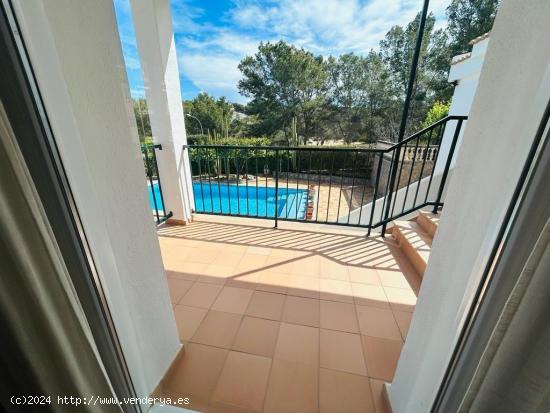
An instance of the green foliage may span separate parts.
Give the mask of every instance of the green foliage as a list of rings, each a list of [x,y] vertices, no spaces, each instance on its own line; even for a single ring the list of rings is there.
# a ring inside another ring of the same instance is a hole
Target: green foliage
[[[443,30],[435,30],[435,17],[430,13],[427,17],[415,82],[413,86],[413,92],[406,134],[418,129],[420,123],[424,118],[427,111],[436,100],[449,100],[452,89],[447,82],[447,75],[450,63],[450,57],[446,48],[447,36]],[[410,69],[420,21],[420,13],[406,27],[394,26],[380,43],[380,54],[390,74],[400,109],[405,97]],[[400,120],[391,120],[387,120],[390,127],[385,134],[389,139],[396,138]]]
[[[353,54],[344,54],[337,58],[331,57],[327,60],[327,69],[329,76],[327,87],[328,95],[328,108],[331,120],[335,128],[330,132],[332,136],[341,136],[346,143],[354,141],[372,141],[378,134],[384,121],[383,114],[396,107],[396,100],[391,97],[395,95],[395,89],[391,82],[390,75],[379,54],[372,51],[364,57]]]
[[[145,142],[146,139],[149,139],[152,143],[152,135],[150,121],[148,111],[147,102],[143,97],[138,99],[133,99],[133,108],[137,126],[138,134],[140,142]]]
[[[325,58],[283,41],[260,43],[257,53],[246,57],[238,64],[242,77],[238,84],[239,92],[250,99],[247,105],[228,102],[224,97],[217,99],[203,92],[192,100],[184,102],[184,113],[188,114],[185,119],[190,143],[264,146],[268,144],[286,146],[295,146],[315,142],[323,144],[328,140],[343,140],[346,145],[352,142],[372,143],[379,139],[394,140],[397,136],[420,19],[420,13],[406,25],[392,27],[380,42],[378,51],[373,50],[362,56],[352,53]],[[500,0],[452,0],[447,9],[448,25],[446,29],[435,29],[436,19],[432,13],[427,17],[406,131],[407,135],[438,120],[446,113],[453,88],[447,81],[451,58],[455,55],[469,50],[468,41],[491,30]],[[134,106],[141,142],[151,141],[151,129],[145,99],[134,100]]]
[[[490,31],[492,27],[500,1],[501,0],[452,0],[446,10],[448,21],[448,31],[450,39],[450,43],[449,47],[451,55],[455,55],[467,52],[470,50],[469,42],[473,39]]]
[[[448,102],[442,102],[436,101],[427,113],[425,118],[421,125],[422,128],[425,128],[442,119],[448,115],[450,103]]]
[[[316,135],[318,123],[317,118],[325,102],[324,88],[326,84],[327,75],[322,56],[316,56],[302,48],[298,48],[283,41],[275,43],[260,43],[257,53],[253,56],[245,57],[239,65],[243,77],[238,84],[239,91],[245,96],[251,98],[247,109],[248,113],[258,115],[258,123],[253,131],[258,134],[274,135],[282,129],[289,140],[294,117],[297,134],[306,137],[311,137]]]
[[[193,172],[201,174],[210,174],[215,175],[224,174],[236,174],[243,175],[248,169],[249,161],[264,157],[265,162],[272,162],[275,158],[275,151],[260,148],[269,146],[271,142],[269,138],[265,137],[230,137],[220,139],[220,141],[215,144],[223,146],[257,147],[259,149],[249,148],[191,148],[189,153]],[[211,145],[207,138],[204,142],[197,141],[196,145]]]
[[[184,113],[192,116],[186,116],[186,129],[189,134],[202,134],[211,135],[215,141],[219,137],[229,137],[231,121],[234,110],[232,104],[227,101],[225,97],[215,99],[207,93],[203,92],[196,96],[193,100],[184,102]]]

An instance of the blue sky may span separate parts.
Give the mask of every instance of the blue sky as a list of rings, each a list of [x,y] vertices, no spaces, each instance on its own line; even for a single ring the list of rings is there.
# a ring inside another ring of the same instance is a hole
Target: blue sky
[[[350,52],[365,54],[372,48],[376,48],[379,42],[393,25],[403,25],[409,22],[422,7],[422,0],[281,0],[277,1],[241,0],[172,0],[172,13],[183,99],[191,99],[199,93],[205,91],[216,97],[225,96],[231,101],[245,103],[246,99],[238,93],[237,85],[240,75],[237,65],[244,56],[254,54],[260,41],[277,41],[282,39],[311,51],[316,54],[335,55]],[[141,98],[144,94],[139,59],[132,23],[129,0],[114,0],[120,34],[132,96]],[[450,0],[431,0],[430,9],[437,17],[439,26],[444,24],[444,11]]]

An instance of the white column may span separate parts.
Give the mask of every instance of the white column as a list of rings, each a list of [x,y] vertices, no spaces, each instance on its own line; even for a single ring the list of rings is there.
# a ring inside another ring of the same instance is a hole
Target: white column
[[[430,410],[464,323],[465,317],[487,263],[526,160],[550,96],[550,2],[546,0],[532,0],[527,8],[523,1],[502,1],[497,14],[461,146],[447,192],[445,205],[435,237],[410,327],[389,392],[393,413],[424,413]]]
[[[146,95],[152,131],[155,142],[162,145],[162,150],[157,152],[159,173],[166,209],[173,212],[172,222],[189,223],[194,204],[188,151],[183,149],[187,142],[181,96],[178,66],[169,0],[131,0],[131,7]]]
[[[181,347],[172,308],[157,235],[149,204],[139,143],[112,0],[79,1],[67,0],[46,1],[40,0],[18,0],[12,2],[45,108],[69,183],[98,274],[107,297],[109,307],[137,395],[143,397],[150,395]]]

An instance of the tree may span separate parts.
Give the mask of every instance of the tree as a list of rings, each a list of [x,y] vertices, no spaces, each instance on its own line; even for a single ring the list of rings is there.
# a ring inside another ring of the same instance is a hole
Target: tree
[[[133,108],[137,126],[138,134],[140,142],[144,142],[147,140],[152,140],[152,134],[146,99],[142,98],[137,99],[133,99]]]
[[[193,100],[184,102],[184,112],[198,119],[186,118],[186,126],[187,130],[190,135],[196,135],[201,133],[201,124],[203,133],[212,136],[228,137],[233,113],[233,105],[227,101],[225,97],[215,99],[207,93],[203,92],[196,96]]]
[[[449,102],[442,102],[436,101],[427,113],[425,118],[420,127],[425,128],[442,119],[448,115],[450,104]]]
[[[413,87],[413,92],[407,127],[407,134],[418,128],[419,124],[424,118],[427,111],[436,100],[445,100],[449,98],[452,89],[447,82],[447,75],[450,61],[450,57],[446,47],[447,41],[447,34],[442,30],[434,30],[435,22],[435,16],[431,12],[427,17],[421,47],[416,77]],[[380,55],[388,70],[396,93],[396,98],[403,104],[406,92],[408,81],[420,20],[420,13],[405,27],[393,26],[380,43]],[[393,123],[391,130],[397,130],[397,125]],[[396,138],[395,134],[387,138]]]
[[[262,135],[273,135],[278,131],[283,129],[288,140],[293,117],[296,118],[296,123],[297,134],[306,138],[315,136],[319,132],[317,120],[325,99],[324,91],[327,75],[322,57],[288,44],[283,41],[275,43],[260,43],[257,53],[253,56],[247,56],[238,64],[243,76],[238,85],[239,91],[245,96],[251,98],[247,108],[248,113],[258,115],[259,122],[254,133]]]
[[[359,56],[352,53],[342,55],[337,58],[331,57],[327,58],[327,70],[329,74],[327,93],[327,99],[333,123],[337,125],[337,136],[341,136],[348,143],[355,140],[374,141],[379,131],[379,123],[381,114],[392,106],[392,100],[391,96],[395,94],[391,87],[390,74],[378,53],[372,51],[365,57]]]
[[[467,52],[470,50],[469,42],[473,39],[490,31],[492,28],[500,0],[452,0],[451,4],[447,7],[446,11],[448,22],[448,26],[447,30],[451,41],[449,47],[452,56]]]

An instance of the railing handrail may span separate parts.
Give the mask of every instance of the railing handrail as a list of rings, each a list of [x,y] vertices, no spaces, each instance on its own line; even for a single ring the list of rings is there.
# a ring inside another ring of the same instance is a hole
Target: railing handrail
[[[399,142],[391,142],[379,140],[376,142],[387,144],[391,144],[392,146],[382,149],[386,152],[390,152],[398,147],[402,146],[406,143],[436,128],[442,124],[452,120],[467,120],[468,116],[462,115],[449,115],[435,122],[427,127],[411,135]]]
[[[305,146],[275,146],[204,144],[183,145],[184,150],[189,150],[192,177],[194,161],[198,169],[197,182],[202,202],[199,212],[216,215],[243,216],[253,218],[274,218],[276,227],[278,220],[334,224],[367,228],[369,236],[372,228],[382,227],[383,236],[389,222],[426,206],[433,207],[434,214],[443,205],[442,196],[462,125],[469,117],[460,115],[450,115],[396,143],[384,142],[388,147],[372,147],[350,146],[345,147]],[[289,177],[293,180],[290,185],[298,192],[300,185],[307,193],[307,200],[289,197]],[[372,197],[368,223],[361,220],[365,196]],[[444,163],[443,173],[431,192],[436,166],[442,159]],[[452,137],[446,138],[450,143],[449,151],[440,155],[441,142],[454,127]],[[340,214],[342,196],[348,197],[347,221]],[[256,206],[249,209],[249,187],[255,188]],[[265,189],[265,205],[258,206],[258,188]],[[296,207],[296,216],[289,216],[289,210],[279,211],[279,206],[284,205],[287,209],[289,201],[291,210]],[[353,195],[356,187],[361,191],[359,209],[353,204],[357,202]],[[351,213],[358,214],[357,222],[350,222]],[[212,178],[219,194],[212,194]],[[236,197],[237,212],[231,202],[231,196]],[[279,199],[280,180],[283,184],[283,196]],[[319,219],[320,205],[326,217]],[[268,194],[268,188],[275,189],[275,196]],[[242,192],[241,187],[246,189],[245,197],[241,202]],[[221,189],[225,190],[227,199],[223,200]],[[336,214],[335,220],[329,218],[329,213]],[[364,178],[361,184],[356,185],[358,178]],[[382,201],[382,206],[375,207],[377,201]],[[229,189],[231,181],[237,189]],[[398,199],[398,190],[405,189]],[[369,187],[373,187],[373,193],[369,195]],[[391,162],[385,155],[391,153]],[[229,163],[230,158],[235,161],[235,165]],[[425,178],[421,193],[421,181]],[[388,168],[382,166],[390,161]],[[260,172],[263,164],[263,178]],[[247,178],[241,181],[241,174]],[[344,188],[349,193],[343,195]],[[336,191],[332,197],[331,189]]]
[[[223,145],[201,144],[195,144],[191,145],[183,145],[184,149],[194,148],[213,149],[224,149],[251,150],[292,151],[330,151],[353,152],[357,151],[362,152],[379,152],[381,149],[373,148],[339,148],[329,147],[307,146],[263,146],[241,145]]]
[[[164,149],[162,147],[162,144],[150,143],[140,143],[141,148],[155,148],[160,150]]]

